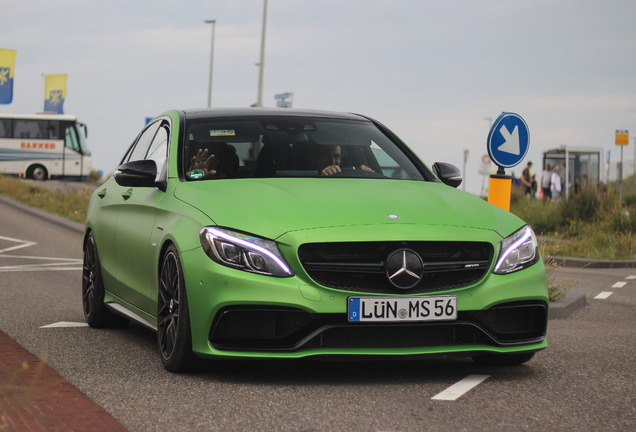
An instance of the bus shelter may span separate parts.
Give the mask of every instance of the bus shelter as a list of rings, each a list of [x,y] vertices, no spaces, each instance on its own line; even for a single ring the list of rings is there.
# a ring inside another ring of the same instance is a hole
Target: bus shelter
[[[569,193],[572,188],[576,189],[591,184],[597,184],[600,180],[601,167],[602,161],[601,157],[603,150],[600,148],[577,148],[562,146],[560,148],[547,151],[543,153],[543,170],[549,163],[551,173],[558,164],[561,168],[562,189],[564,192],[564,197],[568,197]]]

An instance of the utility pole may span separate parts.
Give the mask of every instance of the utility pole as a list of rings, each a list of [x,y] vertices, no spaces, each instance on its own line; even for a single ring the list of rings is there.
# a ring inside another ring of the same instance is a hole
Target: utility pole
[[[209,108],[211,107],[212,89],[213,64],[214,43],[215,25],[216,20],[208,19],[203,22],[213,25],[212,26],[211,49],[210,60],[209,83],[208,95],[207,106]]]
[[[255,64],[259,67],[258,91],[256,107],[263,107],[262,100],[263,84],[264,62],[265,39],[266,27],[267,1],[268,0],[264,0],[263,18],[262,27],[261,43],[260,56],[260,62]]]

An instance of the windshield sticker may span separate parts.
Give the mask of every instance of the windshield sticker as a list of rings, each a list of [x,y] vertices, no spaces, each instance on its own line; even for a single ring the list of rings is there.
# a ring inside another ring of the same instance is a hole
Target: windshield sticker
[[[188,172],[187,175],[190,179],[194,179],[194,180],[202,178],[205,174],[203,170],[199,170],[197,169]]]
[[[236,135],[234,130],[210,130],[210,136],[216,137],[217,136],[234,136]]]

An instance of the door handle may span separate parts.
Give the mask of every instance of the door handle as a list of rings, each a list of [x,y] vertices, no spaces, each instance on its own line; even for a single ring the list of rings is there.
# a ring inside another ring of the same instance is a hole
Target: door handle
[[[132,187],[121,194],[124,199],[124,200],[128,200],[131,196],[133,191]]]

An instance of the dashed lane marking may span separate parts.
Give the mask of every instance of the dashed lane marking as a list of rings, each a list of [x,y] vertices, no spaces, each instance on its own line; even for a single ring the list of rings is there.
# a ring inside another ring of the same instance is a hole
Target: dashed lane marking
[[[88,325],[87,323],[75,322],[67,322],[61,321],[63,322],[59,322],[46,325],[40,327],[41,329],[52,328],[64,328],[83,327],[87,327]]]
[[[595,299],[599,299],[603,300],[608,298],[609,297],[614,293],[610,291],[603,291],[593,298]]]
[[[434,400],[439,400],[454,401],[490,377],[490,375],[470,375],[443,391],[431,398]]]
[[[623,288],[627,283],[628,282],[622,281],[618,281],[620,282],[616,282],[611,288]]]
[[[636,275],[629,275],[631,276],[627,276],[625,279],[629,280],[633,280],[636,279]]]

